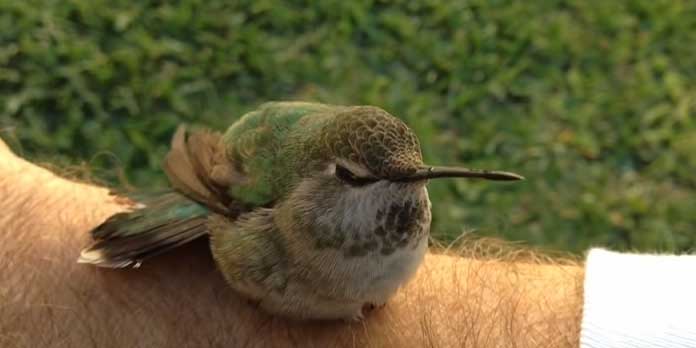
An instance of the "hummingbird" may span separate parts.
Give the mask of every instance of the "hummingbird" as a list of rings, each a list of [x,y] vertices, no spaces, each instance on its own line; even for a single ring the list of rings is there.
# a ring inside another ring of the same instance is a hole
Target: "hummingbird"
[[[519,175],[508,172],[424,165],[418,138],[406,124],[377,106],[343,106],[304,102],[269,102],[244,115],[223,133],[204,129],[192,131],[181,125],[175,133],[163,166],[171,187],[161,192],[131,194],[131,209],[112,216],[91,231],[93,242],[82,251],[78,262],[113,268],[136,267],[146,260],[199,238],[208,237],[213,259],[229,286],[270,314],[299,319],[336,319],[361,320],[370,309],[381,307],[416,272],[428,247],[431,218],[431,205],[426,187],[429,180],[452,177],[511,181],[524,179]]]

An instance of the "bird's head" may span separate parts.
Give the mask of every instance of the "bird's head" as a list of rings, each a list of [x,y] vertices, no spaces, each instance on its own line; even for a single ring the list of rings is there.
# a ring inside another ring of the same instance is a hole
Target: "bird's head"
[[[311,165],[280,208],[285,210],[283,222],[290,228],[306,231],[316,242],[315,247],[343,249],[350,256],[361,256],[372,252],[391,253],[397,248],[405,246],[428,233],[431,218],[426,186],[429,179],[452,178],[473,178],[508,181],[523,179],[518,174],[505,172],[478,170],[456,167],[438,167],[424,164],[418,139],[412,130],[402,121],[379,108],[371,106],[347,107],[327,120],[318,130],[318,135],[312,138],[312,144],[307,156],[314,159],[315,165]]]

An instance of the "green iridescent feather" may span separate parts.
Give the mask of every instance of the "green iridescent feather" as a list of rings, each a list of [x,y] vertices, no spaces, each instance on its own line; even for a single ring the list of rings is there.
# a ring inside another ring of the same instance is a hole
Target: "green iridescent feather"
[[[261,206],[271,203],[282,196],[291,182],[296,178],[297,174],[294,169],[299,158],[297,154],[301,149],[298,145],[306,141],[314,129],[323,124],[322,120],[328,120],[327,116],[332,115],[344,107],[313,103],[295,102],[275,102],[264,104],[257,109],[245,115],[227,130],[223,137],[231,161],[239,165],[247,180],[242,184],[229,187],[229,194],[248,205]],[[300,122],[304,117],[312,117],[312,122]]]

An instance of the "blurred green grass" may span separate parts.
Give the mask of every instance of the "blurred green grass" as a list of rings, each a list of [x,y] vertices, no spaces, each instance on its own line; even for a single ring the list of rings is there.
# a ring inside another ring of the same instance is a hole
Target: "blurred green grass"
[[[693,249],[696,233],[696,2],[684,0],[588,1],[448,1],[444,0],[283,2],[262,0],[233,2],[220,0],[138,1],[72,0],[68,1],[0,0],[0,135],[28,158],[68,164],[86,163],[98,177],[114,184],[150,188],[167,184],[158,166],[177,123],[188,122],[222,129],[263,101],[294,99],[333,103],[378,105],[404,119],[419,135],[427,162],[517,171],[529,178],[525,183],[510,185],[457,181],[431,183],[435,237],[449,241],[463,232],[499,236],[536,245],[578,252],[596,244],[621,249],[684,251]]]

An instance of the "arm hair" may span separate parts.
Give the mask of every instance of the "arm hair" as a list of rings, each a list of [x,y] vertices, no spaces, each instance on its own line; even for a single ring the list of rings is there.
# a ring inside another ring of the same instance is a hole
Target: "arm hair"
[[[0,347],[173,346],[297,346],[500,347],[578,347],[582,304],[583,267],[575,261],[560,257],[543,257],[542,253],[489,240],[468,240],[455,247],[441,248],[428,254],[416,277],[381,310],[371,314],[362,323],[326,322],[294,322],[265,315],[231,291],[215,268],[205,240],[201,240],[161,256],[137,269],[111,270],[76,264],[80,249],[89,242],[88,231],[112,214],[126,209],[122,200],[110,195],[105,188],[67,180],[17,157],[0,140],[0,244],[3,266],[0,276]]]

